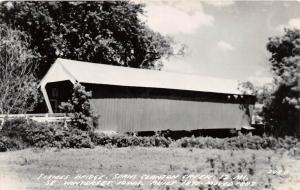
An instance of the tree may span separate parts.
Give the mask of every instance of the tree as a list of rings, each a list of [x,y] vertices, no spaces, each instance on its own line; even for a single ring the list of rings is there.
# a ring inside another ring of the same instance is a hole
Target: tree
[[[239,84],[238,88],[242,93],[248,95],[246,94],[254,95],[256,98],[256,103],[261,104],[265,104],[264,100],[265,101],[271,96],[274,91],[275,87],[275,85],[271,83],[267,83],[262,86],[258,86],[253,84],[252,82],[248,81],[247,81]]]
[[[60,106],[59,105],[60,110],[64,113],[71,114],[71,123],[70,123],[72,127],[85,131],[93,131],[97,124],[98,116],[94,114],[94,113],[91,108],[89,100],[91,97],[91,92],[86,91],[84,86],[83,86],[78,83],[75,83],[73,89],[72,98],[67,101],[69,102],[62,102]]]
[[[35,69],[35,59],[36,57],[33,51],[28,50],[29,38],[24,33],[17,30],[13,30],[3,25],[0,25],[0,114],[21,113],[25,113],[32,110],[36,103],[38,98],[36,77],[35,79],[33,73]]]
[[[139,16],[144,13],[144,5],[140,4],[136,4],[130,1],[113,1],[69,2],[8,2],[0,4],[0,22],[4,23],[13,28],[26,32],[32,39],[29,47],[40,54],[40,66],[38,72],[40,79],[46,72],[57,57],[86,61],[98,63],[124,66],[137,68],[160,69],[162,65],[159,60],[164,57],[168,57],[174,53],[172,46],[173,41],[171,39],[151,30],[141,20]]]
[[[285,34],[282,36],[269,38],[269,42],[267,44],[267,49],[271,52],[271,56],[270,61],[276,87],[269,97],[265,98],[263,110],[263,114],[267,124],[274,127],[274,132],[278,135],[300,135],[299,131],[300,125],[300,30],[296,29],[285,29]]]

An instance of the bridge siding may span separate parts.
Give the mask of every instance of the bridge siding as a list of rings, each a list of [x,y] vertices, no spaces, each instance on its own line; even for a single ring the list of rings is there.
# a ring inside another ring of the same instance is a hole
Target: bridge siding
[[[207,129],[230,128],[240,128],[241,126],[249,123],[249,117],[240,109],[238,104],[215,103],[211,102],[202,102],[179,100],[158,99],[136,98],[107,98],[103,99],[94,99],[91,101],[94,109],[97,113],[101,113],[99,121],[99,130],[109,130],[126,132],[127,131],[145,131],[168,130],[166,129],[175,130],[184,130]]]
[[[251,107],[255,101],[252,96],[235,96],[226,94],[177,90],[136,87],[130,87],[106,85],[83,84],[88,91],[92,91],[92,96],[91,103],[95,112],[100,115],[99,122],[99,130],[105,130],[122,132],[137,131],[176,130],[214,129],[229,128],[239,128],[243,126],[249,124],[249,116],[241,109],[241,105],[246,105],[246,107]],[[58,102],[62,100],[66,101],[66,96],[70,96],[71,87],[69,83],[59,82],[46,85],[49,95],[52,88],[57,88],[59,91]]]

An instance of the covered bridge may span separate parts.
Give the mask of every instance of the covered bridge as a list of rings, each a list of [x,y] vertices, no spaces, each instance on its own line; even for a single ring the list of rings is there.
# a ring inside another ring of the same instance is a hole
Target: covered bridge
[[[251,110],[255,102],[255,96],[242,94],[238,89],[238,81],[193,75],[132,68],[99,64],[63,59],[58,58],[41,81],[40,85],[49,113],[58,112],[58,106],[62,101],[66,101],[71,97],[72,89],[72,84],[78,82],[86,87],[86,91],[92,91],[92,95],[91,104],[95,112],[100,115],[99,122],[99,129],[105,131],[127,132],[142,131],[181,130],[212,129],[239,129],[244,126],[249,126]]]

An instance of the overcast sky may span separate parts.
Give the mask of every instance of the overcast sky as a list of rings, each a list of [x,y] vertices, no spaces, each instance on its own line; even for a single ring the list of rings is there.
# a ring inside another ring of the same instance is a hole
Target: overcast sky
[[[163,70],[175,72],[192,73],[202,75],[234,79],[242,81],[250,80],[268,81],[271,77],[268,59],[270,56],[265,47],[269,37],[282,34],[284,26],[300,28],[300,0],[296,1],[233,1],[229,0],[221,1],[181,0],[166,0],[168,1],[155,0],[151,1],[145,1],[146,5],[147,24],[154,30],[166,35],[172,36],[175,40],[188,46],[188,53],[182,58],[173,58],[164,62],[164,66]]]

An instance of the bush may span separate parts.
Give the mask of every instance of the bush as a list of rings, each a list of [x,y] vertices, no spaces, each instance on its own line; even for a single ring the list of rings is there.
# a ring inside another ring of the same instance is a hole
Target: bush
[[[143,137],[128,136],[122,135],[108,136],[103,134],[91,133],[91,139],[94,144],[103,146],[109,144],[116,147],[140,146],[143,147],[170,147],[168,146],[187,148],[201,148],[220,149],[224,150],[231,149],[229,150],[246,149],[273,149],[271,150],[280,149],[284,149],[288,150],[292,149],[296,147],[300,148],[299,145],[300,145],[299,141],[295,138],[291,137],[279,138],[277,139],[273,137],[264,137],[248,135],[240,135],[236,137],[227,138],[221,139],[222,138],[202,137],[187,137],[183,138],[173,141],[171,139],[159,136]]]
[[[169,138],[157,135],[149,137],[141,137],[122,135],[109,136],[92,132],[83,131],[77,128],[65,128],[61,125],[45,123],[39,123],[22,119],[14,119],[5,122],[1,131],[0,132],[0,151],[12,150],[16,150],[28,147],[47,147],[70,148],[91,148],[95,145],[105,146],[108,145],[119,147],[139,146],[144,147],[166,147],[199,148],[222,149],[222,150],[251,149],[270,149],[274,150],[279,149],[294,150],[295,154],[300,148],[300,143],[295,137],[276,138],[269,136],[259,137],[261,136],[241,135],[235,137],[220,139],[222,138],[202,137],[187,137],[174,141]]]
[[[1,151],[14,150],[22,149],[28,147],[27,143],[23,140],[26,138],[26,134],[27,120],[23,118],[18,118],[20,119],[16,119],[5,121],[0,132],[0,141]]]
[[[91,92],[86,92],[85,87],[78,83],[75,83],[73,87],[73,91],[71,99],[68,100],[68,102],[62,102],[60,106],[59,107],[61,112],[68,114],[70,114],[71,118],[71,122],[70,122],[73,128],[76,128],[84,131],[88,131],[89,132],[94,130],[98,123],[97,124],[99,116],[95,114],[92,110],[89,99],[91,98]]]
[[[1,132],[2,135],[12,138],[23,139],[25,135],[25,133],[27,126],[27,120],[23,118],[17,118],[19,119],[14,119],[5,121],[2,127]]]
[[[220,149],[224,150],[253,149],[257,150],[260,149],[273,149],[271,150],[279,149],[283,149],[290,150],[296,148],[300,149],[300,142],[296,138],[292,137],[279,138],[277,139],[273,137],[264,136],[264,137],[248,135],[240,135],[236,137],[227,138],[221,139],[222,138],[202,137],[187,137],[179,139],[175,141],[164,137],[159,136],[143,137],[127,136],[123,135],[109,136],[102,134],[91,133],[91,138],[92,142],[96,145],[102,145],[102,146],[110,144],[113,146],[118,147],[138,146],[147,147],[166,147],[173,146],[171,147],[194,148],[201,148]]]
[[[75,148],[93,148],[94,146],[88,133],[80,130],[78,129],[73,129],[68,132],[70,132],[68,138],[67,136],[66,142],[68,142],[68,146],[66,147]]]
[[[41,123],[31,122],[29,123],[28,124],[25,133],[26,135],[23,140],[31,147],[52,147],[54,144],[55,138],[55,127],[52,125],[45,123]]]
[[[192,147],[199,148],[203,148],[226,149],[234,149],[232,150],[239,149],[271,149],[273,150],[282,148],[288,150],[289,150],[295,147],[299,147],[299,142],[296,138],[292,137],[279,138],[277,139],[273,137],[269,136],[270,137],[264,136],[264,137],[248,135],[240,135],[235,137],[220,139],[221,138],[203,137],[198,137],[196,138],[192,137],[188,137],[180,139],[175,142],[175,146],[179,147],[188,148]]]
[[[17,141],[5,136],[0,136],[0,152],[4,152],[10,150],[18,150],[23,148],[22,144],[18,141]]]
[[[93,144],[89,135],[87,132],[76,129],[69,129],[65,128],[61,125],[57,125],[46,123],[40,123],[32,121],[27,121],[24,119],[14,119],[8,121],[4,123],[3,127],[0,132],[0,147],[1,151],[12,150],[20,149],[28,147],[36,147],[40,148],[45,147],[71,148],[92,148]]]
[[[92,142],[96,145],[104,145],[111,144],[112,146],[119,147],[139,146],[146,147],[169,147],[172,142],[172,140],[159,136],[144,137],[128,136],[122,135],[108,136],[103,134],[91,133],[91,138]]]

